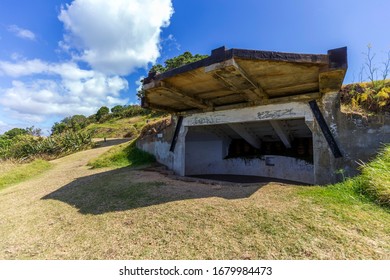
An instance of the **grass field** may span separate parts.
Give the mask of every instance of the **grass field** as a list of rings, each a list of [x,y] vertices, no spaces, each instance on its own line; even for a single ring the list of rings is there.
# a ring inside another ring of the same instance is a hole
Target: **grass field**
[[[123,149],[131,145],[109,147],[118,143],[111,139],[103,146],[55,160],[51,169],[26,181],[0,190],[0,259],[390,259],[390,208],[377,199],[377,195],[367,195],[367,186],[376,186],[378,182],[386,183],[389,170],[382,162],[389,160],[386,153],[373,162],[366,165],[377,170],[384,179],[377,181],[379,174],[367,177],[363,169],[363,176],[328,187],[305,187],[276,183],[258,184],[247,186],[216,184],[212,185],[195,182],[185,182],[167,177],[159,173],[126,167],[95,169],[85,166],[92,159]],[[362,184],[356,186],[356,179]],[[7,170],[3,175],[13,171]]]
[[[237,186],[209,185],[172,180],[158,173],[122,168],[79,178],[65,185],[61,184],[50,192],[38,181],[31,183],[28,191],[18,192],[17,197],[11,198],[6,191],[0,192],[0,236],[0,258],[5,259],[386,259],[390,258],[390,215],[388,210],[344,190],[331,190],[319,187],[302,187],[273,183],[243,187]]]

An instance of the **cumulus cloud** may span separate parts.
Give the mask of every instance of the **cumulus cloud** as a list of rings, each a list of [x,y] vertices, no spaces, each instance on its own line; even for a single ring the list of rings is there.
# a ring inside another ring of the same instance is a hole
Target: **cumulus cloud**
[[[16,25],[10,25],[7,30],[13,33],[18,37],[20,37],[20,38],[34,41],[36,37],[34,33],[31,31],[30,30],[21,28]]]
[[[0,134],[2,134],[7,131],[10,130],[10,126],[6,123],[0,120]]]
[[[112,106],[128,103],[129,99],[122,97],[129,87],[127,80],[122,77],[140,68],[146,68],[149,63],[154,63],[160,55],[161,44],[165,44],[160,37],[161,29],[169,25],[170,18],[173,13],[172,0],[75,0],[69,4],[63,6],[58,17],[64,26],[65,32],[59,46],[70,55],[69,59],[59,63],[48,62],[41,59],[27,59],[16,53],[12,53],[10,61],[0,61],[0,76],[12,81],[11,85],[0,87],[0,109],[11,119],[21,120],[31,123],[40,123],[46,121],[54,116],[62,117],[77,114],[89,115],[95,113],[100,106]],[[36,35],[29,30],[13,25],[7,30],[22,38],[35,41]],[[174,40],[173,36],[169,36],[168,41]],[[3,121],[0,126],[5,126]]]
[[[154,63],[160,54],[159,49],[161,29],[169,25],[173,9],[171,0],[118,0],[114,1],[100,0],[76,0],[62,8],[59,17],[66,29],[64,40],[60,45],[65,49],[78,49],[78,58],[89,63],[92,68],[108,74],[126,75],[141,67],[146,67],[149,62]]]
[[[84,114],[89,115],[95,113],[98,108],[103,105],[110,106],[127,103],[129,99],[120,97],[120,93],[128,88],[128,83],[125,79],[118,76],[109,76],[97,71],[80,69],[77,64],[70,62],[58,64],[51,64],[38,60],[30,60],[15,63],[0,61],[0,74],[20,79],[12,81],[12,86],[4,89],[0,89],[0,104],[9,110],[18,114],[18,118],[23,118],[29,121],[33,115],[41,120],[43,116],[54,115],[58,115],[63,116],[77,114]],[[36,78],[28,82],[24,82],[20,78],[39,74],[41,78]]]

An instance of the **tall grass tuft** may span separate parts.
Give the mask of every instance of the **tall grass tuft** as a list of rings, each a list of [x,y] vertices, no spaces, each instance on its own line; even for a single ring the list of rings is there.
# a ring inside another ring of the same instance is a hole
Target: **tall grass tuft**
[[[362,164],[362,173],[360,177],[358,189],[364,194],[371,198],[377,203],[385,206],[390,207],[390,145],[386,145],[376,158],[372,161],[366,164]]]

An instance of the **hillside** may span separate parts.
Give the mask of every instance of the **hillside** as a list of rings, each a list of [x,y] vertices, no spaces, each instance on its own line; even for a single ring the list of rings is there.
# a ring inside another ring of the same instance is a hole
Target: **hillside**
[[[142,128],[146,123],[150,119],[154,119],[149,115],[145,116],[139,116],[127,118],[115,118],[102,123],[91,123],[86,127],[81,130],[84,132],[91,133],[93,138],[133,138],[137,136]]]

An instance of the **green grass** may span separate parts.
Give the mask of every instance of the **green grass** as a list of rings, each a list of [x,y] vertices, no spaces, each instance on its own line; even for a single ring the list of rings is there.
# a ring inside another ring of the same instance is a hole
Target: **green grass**
[[[155,157],[152,155],[137,148],[136,145],[136,140],[134,140],[129,143],[125,143],[114,147],[109,150],[97,158],[89,162],[88,165],[94,168],[111,167],[115,167],[119,168],[128,166],[133,167],[150,164],[155,162]]]
[[[386,206],[390,208],[390,145],[387,145],[375,160],[363,165],[362,170],[362,174],[359,181],[357,183],[360,191],[369,197],[377,203]]]
[[[177,181],[153,172],[124,168],[96,174],[88,178],[81,178],[38,199],[31,195],[40,191],[40,186],[19,193],[16,201],[10,196],[0,195],[0,218],[8,221],[0,229],[0,258],[11,259],[388,259],[390,255],[390,215],[381,207],[369,201],[350,199],[348,194],[336,196],[331,194],[338,190],[315,187],[290,186],[276,183],[259,186],[218,186]],[[311,195],[302,196],[302,189]]]
[[[31,178],[38,175],[51,168],[52,164],[46,161],[42,160],[36,160],[32,162],[27,164],[25,164],[16,166],[10,170],[0,175],[0,190],[4,189],[10,186],[21,182]]]
[[[69,162],[58,162],[52,178],[46,177],[15,186],[15,192],[0,192],[0,221],[4,221],[0,228],[0,259],[328,259],[390,259],[390,209],[378,205],[360,191],[355,180],[364,180],[360,177],[327,187],[307,187],[273,183],[247,186],[227,185],[212,185],[193,182],[182,182],[156,172],[127,168],[101,171],[75,167],[72,175],[68,179]],[[129,155],[135,147],[133,142],[111,150],[110,157],[116,154]]]
[[[142,123],[142,127],[146,120],[146,116],[140,116],[136,117],[120,119],[116,118],[103,123],[94,123],[89,125],[82,130],[91,133],[93,133],[93,137],[102,138],[106,137],[108,138],[133,137],[137,135],[139,130],[138,123]]]
[[[360,203],[373,202],[390,210],[390,145],[386,145],[374,160],[366,164],[362,165],[362,174],[353,178],[349,178],[343,182],[337,184],[324,187],[320,187],[306,188],[301,191],[302,194],[309,196],[318,201],[327,201],[336,204],[341,204],[347,206],[356,205],[356,203]]]

